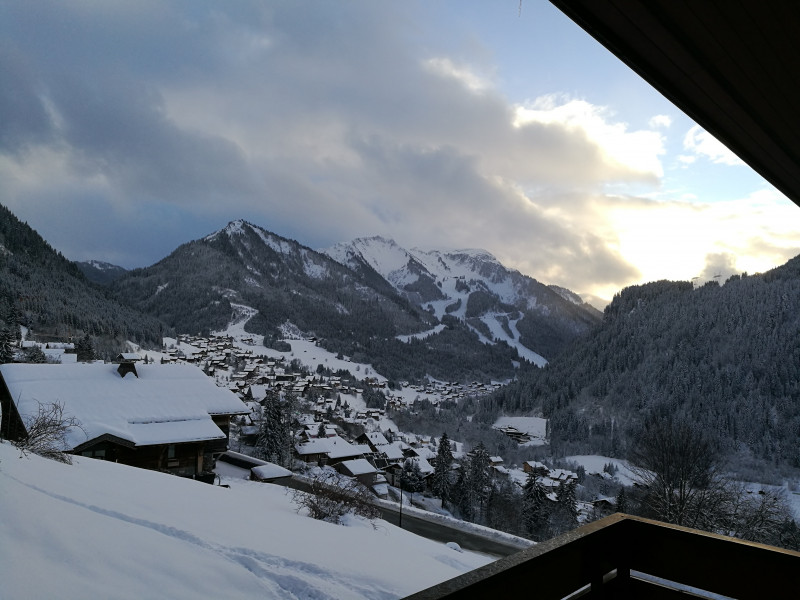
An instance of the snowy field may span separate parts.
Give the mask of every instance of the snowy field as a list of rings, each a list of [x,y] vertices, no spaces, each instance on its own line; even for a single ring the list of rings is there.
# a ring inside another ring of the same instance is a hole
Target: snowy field
[[[496,428],[503,427],[514,427],[520,431],[531,435],[531,440],[520,446],[537,446],[546,444],[546,426],[547,420],[539,417],[509,416],[502,416],[492,425]]]
[[[342,600],[353,598],[400,598],[488,563],[490,558],[469,552],[460,552],[409,533],[380,520],[371,523],[352,517],[344,527],[316,521],[298,513],[283,487],[240,480],[229,489],[78,456],[71,467],[35,456],[22,458],[10,444],[0,442],[0,576],[3,598],[254,598]]]
[[[631,469],[627,460],[595,455],[581,455],[579,456],[567,456],[565,460],[581,465],[585,468],[587,474],[597,474],[602,473],[605,465],[611,463],[617,468],[614,478],[620,483],[626,486],[630,486],[638,479]]]

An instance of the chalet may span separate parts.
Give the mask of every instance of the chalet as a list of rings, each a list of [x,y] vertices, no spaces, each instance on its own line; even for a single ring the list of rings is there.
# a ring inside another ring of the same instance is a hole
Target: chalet
[[[215,458],[227,449],[230,416],[249,414],[247,407],[229,391],[219,388],[196,367],[185,365],[155,365],[81,363],[65,365],[16,364],[0,364],[0,402],[2,406],[1,436],[8,439],[21,439],[27,435],[26,425],[36,416],[40,405],[60,403],[65,416],[75,418],[81,426],[69,429],[63,441],[63,450],[70,453],[113,461],[138,467],[166,471],[185,476],[194,476],[211,469]]]
[[[365,432],[356,438],[356,442],[360,444],[365,444],[369,446],[373,452],[378,452],[378,446],[387,445],[389,442],[381,432]]]
[[[401,474],[403,470],[403,463],[393,463],[388,465],[384,470],[386,478],[391,486],[399,486]],[[419,466],[421,475],[426,481],[426,485],[430,482],[429,478],[434,474],[434,467],[426,460],[422,458],[411,458],[407,460],[414,460]]]
[[[523,432],[512,426],[505,427],[501,427],[497,429],[518,443],[523,444],[531,441],[531,435],[527,433]]]
[[[350,459],[361,458],[371,450],[368,446],[351,444],[339,436],[329,438],[320,438],[310,439],[308,442],[295,445],[295,452],[298,457],[305,462],[313,462],[321,464],[327,464],[332,466],[339,462]]]
[[[549,474],[549,468],[541,462],[535,461],[525,461],[523,464],[523,471],[526,473],[534,473],[540,476],[544,477]]]
[[[251,468],[250,480],[260,482],[271,483],[291,478],[293,473],[291,471],[273,463],[269,463],[265,462],[265,464],[257,466]]]
[[[378,473],[377,469],[365,459],[354,459],[340,462],[335,467],[338,472],[344,475],[354,478],[362,484],[368,487],[372,487],[376,482],[376,477]]]
[[[498,456],[490,456],[490,466],[494,467],[502,465],[504,461],[503,461],[502,457]]]

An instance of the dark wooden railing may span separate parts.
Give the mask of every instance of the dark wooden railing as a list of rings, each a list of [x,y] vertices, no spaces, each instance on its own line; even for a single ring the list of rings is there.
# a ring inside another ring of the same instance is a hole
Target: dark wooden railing
[[[743,600],[786,599],[800,598],[800,553],[617,513],[410,596],[408,600],[499,598],[558,600],[583,597],[614,599],[734,598]]]

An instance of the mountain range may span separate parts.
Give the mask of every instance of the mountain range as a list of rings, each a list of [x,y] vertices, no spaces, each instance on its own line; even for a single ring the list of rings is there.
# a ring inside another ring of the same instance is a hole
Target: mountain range
[[[621,457],[633,448],[644,419],[674,416],[694,422],[727,455],[756,471],[767,464],[800,468],[797,440],[800,417],[800,257],[763,274],[733,276],[720,286],[715,280],[697,289],[691,282],[660,281],[628,287],[617,294],[602,316],[569,290],[547,286],[506,267],[485,250],[408,250],[385,238],[363,238],[319,252],[240,219],[203,238],[183,245],[153,266],[121,273],[99,263],[89,266],[120,275],[104,287],[89,281],[77,266],[48,245],[36,232],[0,205],[0,319],[7,325],[22,324],[40,336],[73,337],[87,333],[95,338],[158,345],[163,335],[176,332],[197,333],[225,329],[245,305],[258,311],[246,328],[277,348],[286,335],[313,337],[324,347],[360,363],[370,363],[389,379],[417,381],[429,376],[445,381],[515,380],[478,404],[475,418],[492,424],[499,415],[520,414],[546,417],[554,454],[598,453]],[[545,366],[525,369],[526,362]]]
[[[183,245],[156,265],[128,272],[109,285],[115,297],[181,331],[194,333],[222,329],[230,322],[237,303],[258,310],[246,329],[276,343],[288,329],[317,339],[330,350],[373,365],[390,378],[418,380],[427,375],[442,379],[508,379],[515,375],[515,366],[524,361],[541,365],[601,321],[600,312],[513,270],[508,270],[485,251],[409,251],[384,238],[364,238],[320,252],[239,219],[204,238]]]

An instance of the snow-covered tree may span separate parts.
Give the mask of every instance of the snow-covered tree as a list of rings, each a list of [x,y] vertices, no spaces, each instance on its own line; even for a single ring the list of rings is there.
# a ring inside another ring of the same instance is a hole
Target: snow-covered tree
[[[278,392],[271,390],[267,394],[262,403],[262,417],[259,426],[259,434],[255,446],[255,453],[257,457],[288,467],[291,465],[293,441],[292,421],[296,403],[295,397],[291,394],[286,394],[282,399]]]
[[[403,468],[400,474],[400,481],[401,489],[411,494],[411,500],[413,503],[413,493],[425,490],[425,482],[418,461],[408,457],[403,464]]]
[[[96,360],[96,353],[90,337],[88,333],[87,333],[78,341],[76,345],[77,360],[81,362],[86,362]]]
[[[13,346],[14,342],[14,337],[8,328],[3,328],[0,332],[0,363],[8,363],[13,362],[14,356],[14,350]]]
[[[452,487],[451,472],[454,458],[452,453],[451,444],[446,432],[444,432],[439,441],[434,473],[433,472],[432,487],[433,493],[442,500],[442,507],[444,508],[451,498]]]
[[[616,512],[626,513],[628,509],[628,504],[624,485],[620,489],[618,494],[616,498]]]
[[[534,539],[539,540],[543,537],[549,521],[550,512],[550,502],[547,498],[546,492],[540,475],[534,472],[529,472],[523,488],[522,511],[522,519],[524,532]]]
[[[556,502],[554,507],[550,516],[550,524],[553,533],[557,535],[575,528],[578,524],[578,513],[576,493],[577,482],[573,479],[569,479],[561,482],[556,491]]]
[[[24,351],[23,355],[24,357],[24,361],[28,363],[43,364],[47,362],[47,357],[39,346],[32,346]]]

